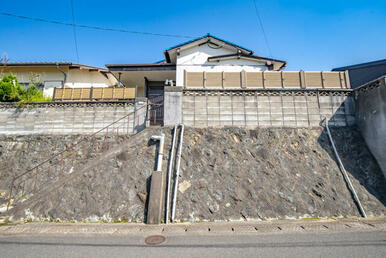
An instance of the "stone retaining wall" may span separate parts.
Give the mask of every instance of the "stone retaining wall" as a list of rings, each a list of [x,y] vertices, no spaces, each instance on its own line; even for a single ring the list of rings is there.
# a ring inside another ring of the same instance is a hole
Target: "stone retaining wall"
[[[251,130],[240,128],[216,128],[206,129],[185,127],[176,212],[176,220],[181,221],[192,221],[241,220],[298,217],[360,216],[337,164],[324,128],[258,128]],[[163,172],[166,173],[172,138],[170,127],[154,127],[145,129],[139,134],[126,138],[122,136],[110,138],[111,148],[106,152],[101,148],[105,143],[103,135],[98,141],[87,141],[87,158],[83,166],[73,168],[69,159],[64,167],[64,175],[70,176],[70,180],[66,180],[64,185],[43,194],[33,202],[29,199],[22,202],[20,207],[11,213],[14,219],[23,219],[77,221],[131,221],[141,222],[145,220],[150,178],[155,165],[157,152],[156,143],[149,141],[151,136],[165,133],[165,140]],[[368,150],[356,127],[330,128],[340,156],[368,216],[384,216],[386,212],[386,182],[377,164]],[[13,175],[20,173],[64,147],[66,143],[80,140],[86,136],[44,135],[30,135],[26,136],[0,136],[0,209],[6,207],[9,187]],[[40,169],[38,188],[48,180],[52,181],[54,170],[49,173]],[[80,163],[83,159],[82,147],[75,157]],[[94,148],[101,151],[97,153],[93,152]],[[32,178],[28,186],[33,186]]]
[[[117,126],[120,133],[132,133],[145,127],[146,107],[146,102],[142,101],[135,102],[83,102],[75,103],[71,102],[63,103],[54,102],[42,104],[27,104],[26,106],[18,107],[14,104],[0,104],[0,134],[13,135],[44,134],[74,134],[91,133],[95,132],[117,120],[129,114],[128,118],[123,119]]]
[[[276,127],[308,127],[319,126],[321,121],[326,117],[329,119],[332,126],[350,126],[355,124],[355,109],[353,100],[351,94],[351,90],[189,90],[185,89],[183,92],[182,105],[182,119],[184,124],[188,126],[199,127],[224,127],[222,126],[253,127],[262,126],[267,127],[271,126]]]

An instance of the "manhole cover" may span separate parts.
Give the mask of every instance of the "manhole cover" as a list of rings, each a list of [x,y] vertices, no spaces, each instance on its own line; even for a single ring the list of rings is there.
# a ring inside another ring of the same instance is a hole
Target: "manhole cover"
[[[161,235],[152,235],[154,236],[150,236],[145,239],[145,243],[149,245],[157,245],[163,243],[165,241],[165,237]]]

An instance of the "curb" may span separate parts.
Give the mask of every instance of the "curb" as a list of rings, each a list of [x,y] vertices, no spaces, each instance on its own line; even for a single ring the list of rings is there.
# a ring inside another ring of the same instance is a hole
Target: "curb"
[[[39,223],[9,224],[0,226],[0,235],[33,235],[40,234],[55,235],[70,234],[83,235],[156,235],[203,235],[256,234],[272,234],[295,233],[326,232],[342,232],[365,231],[386,231],[386,218],[358,219],[320,220],[297,220],[242,222],[227,222],[170,224],[152,225],[128,223],[122,223],[112,224],[106,223],[102,224],[84,223]]]

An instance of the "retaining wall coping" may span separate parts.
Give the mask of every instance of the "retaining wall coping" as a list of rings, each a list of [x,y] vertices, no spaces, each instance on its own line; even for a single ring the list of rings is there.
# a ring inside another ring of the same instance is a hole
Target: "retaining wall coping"
[[[5,108],[3,109],[12,108],[33,108],[37,107],[41,108],[50,107],[82,107],[86,106],[91,107],[122,106],[132,106],[137,100],[131,100],[127,101],[79,101],[64,102],[66,101],[41,102],[21,104],[16,102],[0,102],[0,108]],[[138,99],[138,102],[139,101],[143,101],[142,99]]]

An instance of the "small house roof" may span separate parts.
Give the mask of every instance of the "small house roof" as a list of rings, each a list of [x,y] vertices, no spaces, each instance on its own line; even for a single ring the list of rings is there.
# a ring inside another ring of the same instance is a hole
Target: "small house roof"
[[[235,51],[235,53],[233,54],[218,56],[209,57],[207,61],[219,61],[224,59],[241,58],[248,59],[252,59],[256,61],[264,61],[268,65],[272,64],[275,70],[280,70],[286,65],[285,61],[254,55],[252,50],[248,49],[236,44],[212,35],[206,33],[206,35],[177,45],[170,48],[164,51],[165,59],[166,63],[174,63],[179,50],[182,50],[193,46],[200,45],[207,43],[211,43],[222,47],[226,47]]]
[[[274,66],[274,70],[279,70],[283,68],[286,64],[286,62],[281,60],[263,57],[262,57],[255,55],[248,55],[241,53],[237,53],[235,54],[221,55],[217,56],[213,56],[208,58],[208,61],[211,62],[229,59],[248,59],[262,62],[266,65],[272,65]]]
[[[253,54],[253,51],[238,45],[222,39],[218,37],[208,34],[207,34],[203,36],[177,45],[170,48],[164,51],[165,59],[167,63],[171,63],[173,58],[174,59],[176,55],[178,50],[181,49],[188,48],[193,46],[202,44],[210,42],[216,45],[223,46],[225,46],[229,48],[232,48],[238,52],[245,54]]]
[[[70,62],[8,62],[6,63],[0,63],[0,66],[13,67],[26,67],[30,66],[34,67],[51,66],[68,66],[73,69],[85,69],[98,71],[103,72],[108,72],[108,70],[107,69],[93,66],[81,64]]]
[[[142,64],[106,64],[105,66],[111,71],[136,71],[155,70],[175,70],[177,65],[168,63],[160,62],[156,62],[158,63]]]
[[[383,65],[386,64],[386,59],[381,59],[383,60],[379,60],[370,62],[363,63],[347,66],[340,67],[336,68],[333,68],[332,71],[341,71],[357,69],[367,67],[379,65]]]
[[[204,39],[212,39],[223,42],[224,43],[228,45],[236,48],[241,49],[247,52],[253,53],[253,51],[228,41],[215,36],[211,35],[209,33],[201,37],[179,44],[168,49],[165,51],[171,51],[171,50],[179,48],[183,46],[191,44]]]

